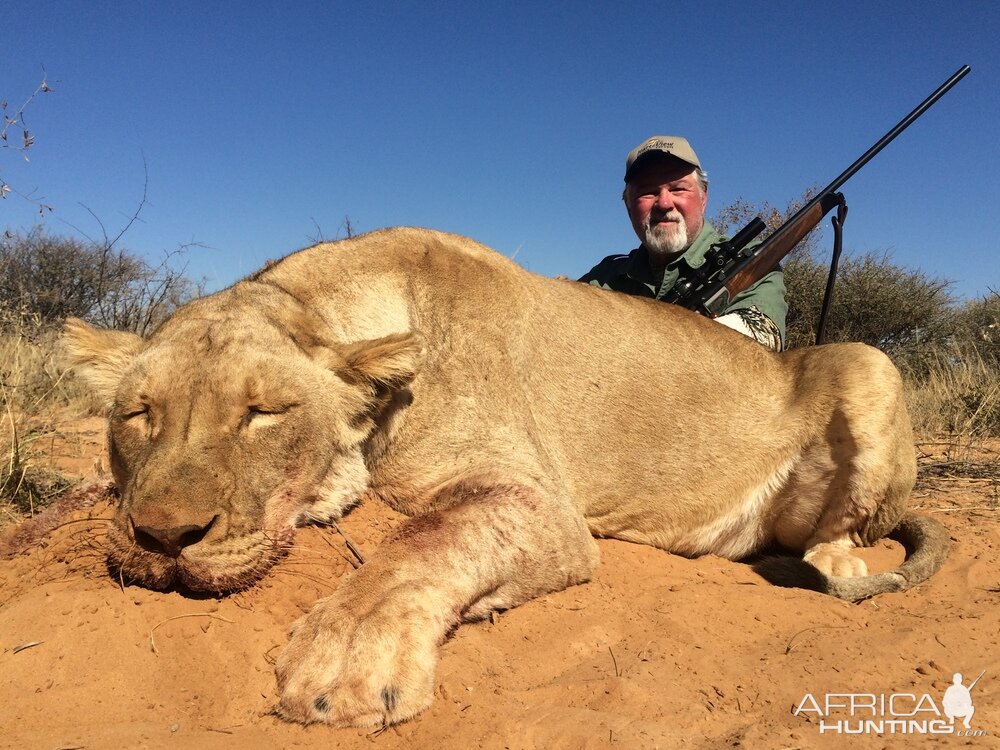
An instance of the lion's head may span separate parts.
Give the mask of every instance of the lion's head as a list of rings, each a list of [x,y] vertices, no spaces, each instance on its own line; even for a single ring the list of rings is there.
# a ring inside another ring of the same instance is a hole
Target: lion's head
[[[401,333],[370,341],[339,343],[328,340],[324,323],[286,293],[271,285],[250,281],[185,306],[146,340],[132,334],[94,328],[74,318],[66,323],[65,342],[70,364],[108,406],[110,463],[121,497],[110,536],[109,564],[126,577],[154,589],[179,584],[192,590],[222,592],[245,587],[260,578],[289,545],[295,526],[307,519],[327,520],[341,516],[367,488],[366,458],[374,444],[381,445],[410,399],[407,388],[422,363],[423,347],[417,334]]]

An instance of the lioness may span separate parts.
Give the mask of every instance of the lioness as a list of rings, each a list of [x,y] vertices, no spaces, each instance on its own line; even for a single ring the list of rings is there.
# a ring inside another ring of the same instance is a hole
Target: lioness
[[[915,475],[914,449],[899,376],[885,355],[863,345],[832,345],[775,354],[736,332],[677,307],[538,276],[467,238],[401,227],[301,250],[228,289],[184,306],[146,340],[70,320],[65,331],[72,364],[109,406],[110,460],[121,499],[110,536],[110,565],[124,576],[145,586],[223,592],[245,587],[265,574],[303,522],[339,518],[366,493],[411,516],[371,558],[297,624],[276,668],[283,716],[299,721],[361,726],[405,721],[432,701],[438,646],[455,625],[589,579],[599,560],[593,534],[648,544],[679,554],[743,557],[772,542],[803,552],[828,593],[851,599],[907,588],[939,568],[947,547],[939,526],[903,512]],[[872,543],[897,528],[916,550],[900,569],[871,577],[849,548]]]

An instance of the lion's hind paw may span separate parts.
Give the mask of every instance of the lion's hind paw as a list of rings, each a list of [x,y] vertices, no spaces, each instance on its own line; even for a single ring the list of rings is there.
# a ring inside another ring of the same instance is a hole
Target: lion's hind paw
[[[803,557],[804,561],[810,564],[827,576],[847,578],[863,577],[868,575],[867,567],[864,561],[853,555],[844,547],[834,543],[826,543],[817,545],[809,549]]]

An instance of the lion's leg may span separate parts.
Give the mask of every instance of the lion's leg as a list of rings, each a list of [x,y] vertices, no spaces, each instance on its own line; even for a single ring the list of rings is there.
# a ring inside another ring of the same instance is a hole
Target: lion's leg
[[[483,616],[492,609],[513,607],[536,596],[588,580],[598,560],[597,548],[582,517],[571,506],[527,485],[461,482],[445,489],[434,505],[446,508],[405,521],[362,567],[344,579],[335,594],[318,602],[309,615],[294,625],[291,640],[277,663],[282,715],[293,720],[359,726],[389,724],[405,720],[427,707],[432,699],[438,646],[460,621]]]
[[[833,411],[823,433],[803,454],[791,491],[797,495],[778,525],[778,540],[804,549],[804,559],[826,575],[852,577],[868,575],[866,565],[849,551],[855,547],[871,545],[892,530],[904,512],[915,478],[916,466],[911,430],[898,375],[884,355],[865,348],[861,353],[870,361],[867,379],[842,381],[840,403]]]
[[[912,472],[891,457],[892,446],[873,444],[869,447],[861,447],[837,469],[834,479],[824,488],[815,488],[812,530],[803,535],[804,560],[829,576],[854,577],[867,575],[867,568],[863,560],[850,553],[856,547],[869,545],[889,532],[901,516],[912,485]],[[807,493],[800,506],[807,506],[809,501]]]

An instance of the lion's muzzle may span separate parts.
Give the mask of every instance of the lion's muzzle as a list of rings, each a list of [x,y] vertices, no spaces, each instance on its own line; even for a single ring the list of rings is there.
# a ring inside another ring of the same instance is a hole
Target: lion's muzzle
[[[132,519],[133,534],[137,544],[150,552],[162,554],[174,558],[178,558],[184,548],[194,545],[202,541],[219,519],[220,515],[214,515],[207,524],[189,524],[161,526],[145,525],[139,525]]]
[[[197,592],[227,593],[246,588],[262,578],[291,545],[294,529],[268,533],[259,529],[236,530],[227,514],[219,509],[185,513],[153,507],[121,514],[109,533],[108,563],[110,568],[124,579],[148,588],[162,590],[177,586]]]

